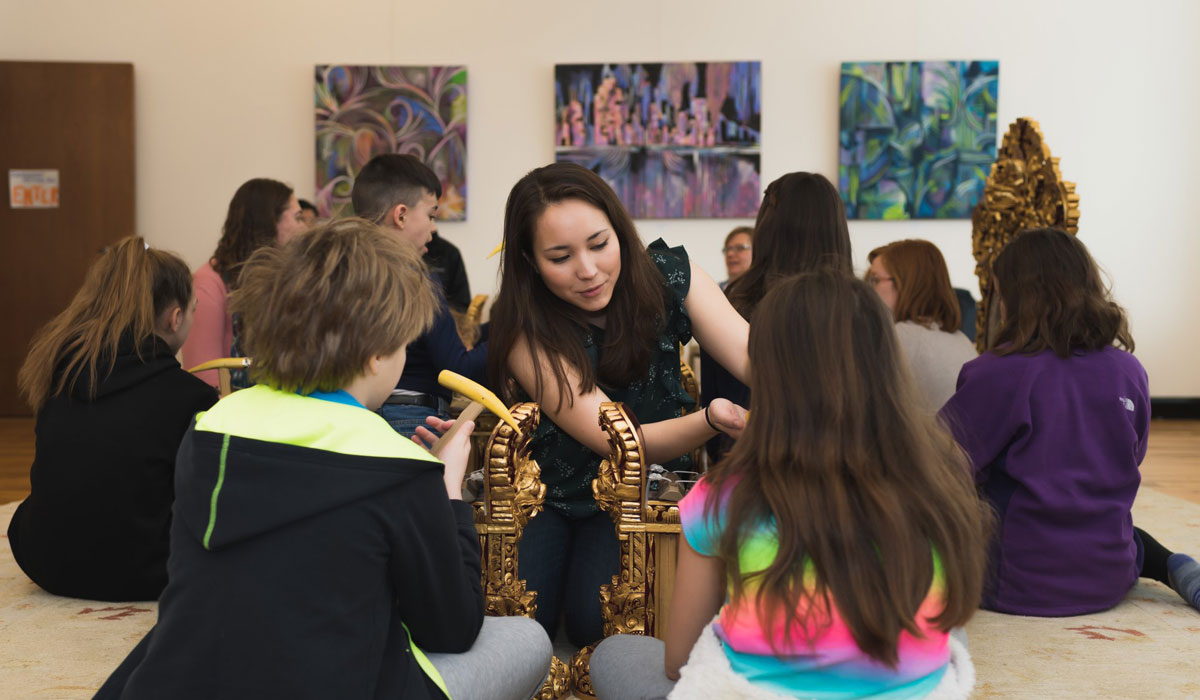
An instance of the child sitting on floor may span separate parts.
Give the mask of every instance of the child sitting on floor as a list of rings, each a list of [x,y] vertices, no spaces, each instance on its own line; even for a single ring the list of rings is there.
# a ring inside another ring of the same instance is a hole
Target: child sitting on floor
[[[1003,523],[992,549],[984,607],[1001,612],[1038,616],[1069,616],[1103,611],[1119,603],[1140,576],[1170,585],[1194,607],[1200,608],[1200,565],[1184,554],[1173,554],[1132,523],[1131,509],[1140,483],[1139,466],[1146,453],[1150,414],[1147,374],[1131,352],[1134,346],[1123,310],[1111,300],[1092,257],[1079,239],[1057,229],[1039,229],[1018,235],[996,258],[993,278],[1001,299],[1003,321],[992,349],[962,367],[956,392],[941,411],[974,463],[975,480]]]
[[[867,284],[840,271],[824,270],[782,280],[761,301],[750,323],[751,417],[729,456],[708,473],[679,504],[682,527],[676,583],[664,643],[649,637],[615,636],[600,644],[591,660],[591,680],[599,698],[780,698],[963,698],[970,692],[975,675],[964,645],[949,632],[969,620],[980,600],[988,526],[986,508],[975,494],[963,454],[925,408],[900,354],[890,312]]]
[[[176,451],[195,414],[215,404],[216,392],[183,370],[174,357],[188,335],[195,307],[191,275],[185,263],[174,254],[150,248],[141,237],[128,237],[106,249],[94,264],[70,305],[37,333],[19,375],[18,383],[36,413],[36,453],[30,473],[32,491],[13,516],[7,535],[16,561],[33,582],[55,595],[110,601],[153,600],[166,585]]]
[[[231,303],[242,318],[256,386],[234,393],[197,418],[180,448],[168,586],[161,597],[158,622],[100,689],[97,698],[468,698],[529,698],[549,668],[550,644],[538,624],[526,618],[484,618],[479,545],[471,507],[459,501],[471,424],[434,455],[395,433],[374,411],[390,393],[405,364],[405,345],[430,326],[436,301],[418,252],[359,218],[328,224],[279,248],[262,248],[249,259]],[[445,430],[451,422],[434,419],[429,425]]]

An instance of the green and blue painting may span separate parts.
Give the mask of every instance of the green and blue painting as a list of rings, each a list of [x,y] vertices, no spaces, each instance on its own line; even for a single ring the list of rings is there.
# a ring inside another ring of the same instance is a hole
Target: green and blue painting
[[[998,61],[916,61],[912,62],[846,62],[841,67],[839,103],[839,187],[849,219],[969,218],[983,191],[990,167],[996,156]]]

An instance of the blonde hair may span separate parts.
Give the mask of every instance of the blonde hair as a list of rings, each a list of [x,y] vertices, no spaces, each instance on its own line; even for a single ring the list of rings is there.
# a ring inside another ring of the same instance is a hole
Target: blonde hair
[[[90,268],[80,289],[67,307],[36,334],[31,342],[29,352],[18,374],[18,387],[36,413],[49,398],[72,391],[80,378],[86,378],[88,395],[93,398],[100,380],[112,370],[120,343],[128,337],[140,357],[146,340],[155,335],[157,318],[174,305],[186,309],[192,297],[192,279],[187,265],[175,254],[150,248],[142,237],[127,237],[108,247]],[[107,362],[100,370],[101,359]]]
[[[348,218],[321,225],[280,247],[261,248],[246,261],[229,303],[233,312],[241,314],[244,350],[254,361],[249,373],[255,381],[288,392],[332,391],[345,387],[362,374],[371,356],[392,354],[428,330],[438,304],[427,271],[416,249],[362,218]]]

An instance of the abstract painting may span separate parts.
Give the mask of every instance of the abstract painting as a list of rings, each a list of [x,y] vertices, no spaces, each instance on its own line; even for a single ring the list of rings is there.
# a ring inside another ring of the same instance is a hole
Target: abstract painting
[[[849,219],[968,218],[982,194],[991,163],[995,160],[998,88],[998,61],[926,61],[922,62],[868,62],[842,63],[839,100],[839,187]]]
[[[315,71],[316,153],[316,204],[321,217],[335,217],[352,214],[350,195],[355,176],[372,157],[386,152],[416,155],[438,175],[444,192],[439,202],[439,219],[463,221],[466,217],[466,165],[467,72],[464,66],[385,66],[317,65]]]
[[[575,162],[593,170],[612,186],[634,218],[711,218],[754,217],[760,202],[761,66],[759,62],[699,62],[695,63],[563,64],[555,66],[555,138],[557,162]]]

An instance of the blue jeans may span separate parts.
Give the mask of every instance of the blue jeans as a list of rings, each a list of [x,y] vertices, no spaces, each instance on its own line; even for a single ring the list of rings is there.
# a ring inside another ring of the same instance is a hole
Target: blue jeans
[[[600,584],[611,584],[612,577],[618,572],[619,547],[612,519],[603,511],[582,519],[569,519],[552,508],[548,507],[530,521],[526,527],[520,544],[518,570],[520,577],[526,580],[528,590],[537,591],[536,618],[553,640],[560,612],[564,617],[567,637],[572,644],[581,647],[601,639],[603,635],[603,621],[599,597]]]
[[[405,404],[389,404],[385,403],[376,412],[385,419],[397,433],[409,438],[413,436],[418,426],[427,426],[425,420],[429,416],[437,416],[444,420],[449,420],[449,413],[425,406]]]

